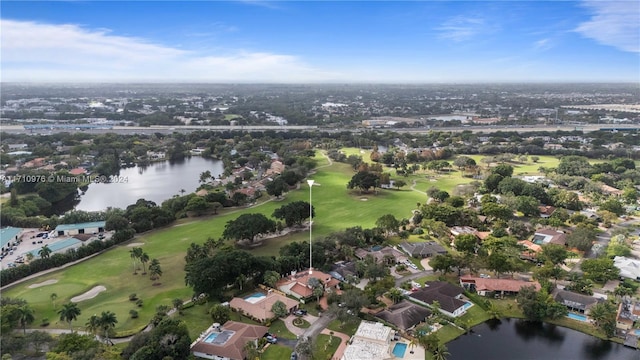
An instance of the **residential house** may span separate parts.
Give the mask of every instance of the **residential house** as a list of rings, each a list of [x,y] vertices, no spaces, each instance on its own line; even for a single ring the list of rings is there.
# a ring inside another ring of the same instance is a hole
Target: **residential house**
[[[27,149],[28,148],[28,144],[24,143],[19,143],[17,144],[8,144],[8,147],[9,151],[14,151]]]
[[[524,249],[521,253],[520,257],[523,259],[533,261],[537,261],[537,254],[538,254],[542,251],[542,247],[540,245],[536,244],[531,241],[527,240],[523,240],[518,242],[518,244],[524,247]]]
[[[339,281],[345,281],[350,276],[357,277],[356,267],[355,262],[351,261],[347,262],[343,261],[340,261],[333,264],[331,270],[329,274]]]
[[[222,327],[217,323],[213,324],[209,329],[201,334],[196,341],[191,344],[191,352],[195,357],[200,358],[216,360],[244,360],[247,352],[243,349],[248,341],[256,341],[261,338],[268,332],[269,328],[265,326],[254,325],[232,321],[228,321]]]
[[[415,243],[409,243],[405,241],[401,244],[401,248],[406,252],[413,257],[418,258],[425,258],[434,256],[440,254],[446,254],[447,252],[445,248],[440,245],[436,242],[432,241]]]
[[[477,236],[478,230],[472,227],[466,226],[454,226],[450,228],[450,232],[453,237],[457,237],[457,236],[465,234],[469,234]]]
[[[453,317],[457,317],[462,315],[466,312],[466,308],[469,306],[467,302],[461,300],[464,290],[463,288],[446,282],[438,281],[431,282],[426,282],[424,287],[410,294],[409,295],[410,299],[420,304],[430,306],[437,301],[440,306],[440,311],[444,314]]]
[[[540,205],[542,206],[538,206],[540,217],[544,218],[548,218],[556,211],[556,207],[547,205]]]
[[[396,326],[400,329],[404,331],[411,329],[421,322],[425,321],[425,319],[433,313],[430,310],[426,308],[403,299],[401,302],[390,306],[384,310],[376,314],[375,316],[387,322]]]
[[[314,269],[312,270],[306,270],[295,273],[288,277],[281,279],[277,284],[278,289],[288,295],[294,296],[299,299],[304,303],[305,299],[310,298],[313,294],[313,289],[309,284],[309,279],[313,277],[319,280],[324,287],[325,291],[329,292],[338,288],[340,281],[334,278],[330,275],[318,270]]]
[[[396,332],[390,327],[378,322],[362,321],[344,352],[340,360],[378,360],[391,358],[391,341]]]
[[[261,293],[252,294],[252,296],[245,298],[234,297],[230,302],[230,307],[234,310],[239,312],[259,322],[263,323],[267,321],[276,318],[276,316],[271,310],[273,305],[278,301],[284,303],[288,313],[290,313],[299,307],[299,302],[289,298],[284,295],[280,294],[272,290],[262,296],[256,296]]]
[[[566,245],[566,234],[563,232],[551,229],[542,229],[536,231],[531,241],[535,244],[539,245],[550,244],[548,243],[555,244]]]
[[[358,259],[362,260],[368,256],[372,256],[377,262],[385,262],[385,257],[393,258],[395,263],[401,263],[405,262],[408,258],[404,253],[390,246],[385,246],[387,247],[379,248],[375,247],[370,250],[362,249],[360,248],[355,251],[354,254]]]
[[[618,307],[616,318],[616,328],[626,333],[628,331],[632,329],[634,325],[640,318],[640,303],[636,301],[627,298],[623,298],[621,302]]]
[[[633,259],[621,256],[615,256],[614,259],[614,266],[620,270],[619,274],[621,278],[627,278],[635,280],[640,282],[640,260]]]
[[[578,312],[587,315],[592,307],[596,304],[605,300],[602,299],[569,291],[563,289],[555,288],[551,294],[554,300],[566,306],[570,312],[571,311]]]
[[[541,286],[537,281],[533,282],[511,279],[502,279],[484,278],[468,276],[462,276],[460,279],[460,285],[469,291],[474,292],[482,296],[501,295],[516,295],[522,287],[530,286],[534,286],[536,290],[540,290]]]

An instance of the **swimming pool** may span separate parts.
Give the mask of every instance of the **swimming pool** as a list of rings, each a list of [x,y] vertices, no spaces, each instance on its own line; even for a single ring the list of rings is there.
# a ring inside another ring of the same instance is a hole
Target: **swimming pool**
[[[568,317],[572,319],[585,322],[587,321],[587,317],[584,315],[572,313],[568,313],[567,317]]]
[[[209,343],[210,343],[214,342],[217,337],[219,333],[215,332],[211,332],[204,340],[204,342]]]
[[[266,295],[262,293],[258,292],[253,294],[252,294],[244,298],[244,300],[253,304],[254,304],[262,299],[266,297]]]
[[[638,336],[640,336],[640,329],[636,329],[635,331],[635,335]]]
[[[466,310],[472,306],[473,306],[473,303],[472,303],[468,301],[466,301],[464,305],[464,310]]]
[[[396,343],[394,347],[392,352],[395,357],[399,358],[403,358],[407,347],[407,344],[405,343]]]

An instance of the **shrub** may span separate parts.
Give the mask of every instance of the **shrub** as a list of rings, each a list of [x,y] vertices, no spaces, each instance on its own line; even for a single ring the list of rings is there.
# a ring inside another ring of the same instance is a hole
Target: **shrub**
[[[129,311],[129,313],[132,319],[134,319],[138,318],[139,314],[138,315],[138,311],[132,309],[132,310]]]
[[[130,301],[134,301],[138,300],[137,294],[135,293],[133,293],[129,295],[129,299]]]
[[[41,327],[45,327],[49,325],[50,323],[48,318],[43,318],[40,325]]]
[[[143,301],[142,299],[138,299],[136,302],[136,304],[138,307],[142,307],[143,305]]]

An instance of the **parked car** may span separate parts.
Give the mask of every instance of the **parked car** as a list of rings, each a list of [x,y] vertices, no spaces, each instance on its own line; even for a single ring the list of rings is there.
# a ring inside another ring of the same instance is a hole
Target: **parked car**
[[[266,336],[267,343],[268,342],[272,344],[276,344],[277,342],[277,338],[273,336],[269,335],[270,336]]]
[[[297,316],[303,316],[307,314],[307,310],[303,309],[299,309],[295,311],[294,312],[293,314]]]

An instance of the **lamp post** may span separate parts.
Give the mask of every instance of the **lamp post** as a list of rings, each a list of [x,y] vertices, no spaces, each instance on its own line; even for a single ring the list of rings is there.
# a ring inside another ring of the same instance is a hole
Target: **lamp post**
[[[312,188],[315,181],[310,179],[307,182],[309,186],[309,204],[310,208],[309,211],[310,219],[309,240],[309,250],[310,260],[309,273],[311,276],[312,272],[312,229],[313,217],[312,196]]]

